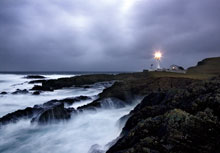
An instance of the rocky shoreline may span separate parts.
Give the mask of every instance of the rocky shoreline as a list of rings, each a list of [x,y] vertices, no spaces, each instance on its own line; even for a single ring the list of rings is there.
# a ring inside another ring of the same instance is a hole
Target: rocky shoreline
[[[18,110],[14,112],[8,114],[0,118],[0,125],[4,125],[10,123],[14,123],[22,119],[30,119],[32,123],[46,124],[55,122],[60,121],[68,120],[69,119],[73,116],[77,114],[76,110],[73,108],[66,108],[63,106],[67,105],[71,105],[76,102],[79,102],[85,100],[89,100],[92,98],[85,96],[78,96],[80,97],[67,98],[60,100],[52,100],[45,103],[41,105],[36,105],[33,107],[28,107],[22,110]]]
[[[146,96],[143,100],[129,115],[130,116],[121,134],[121,137],[106,153],[140,153],[144,152],[155,153],[166,153],[170,152],[175,153],[215,153],[220,152],[220,142],[219,138],[220,132],[220,126],[219,122],[220,112],[220,80],[212,80],[192,84],[183,89],[178,89],[166,91],[153,92]]]
[[[220,142],[219,138],[220,132],[220,124],[219,120],[220,114],[220,74],[215,70],[219,68],[218,64],[214,69],[212,64],[212,68],[206,76],[198,73],[205,65],[206,71],[208,66],[205,64],[210,62],[210,58],[198,64],[199,71],[194,67],[190,69],[190,73],[180,75],[175,73],[151,72],[146,71],[137,73],[111,74],[101,74],[77,76],[68,78],[55,79],[51,80],[34,80],[29,82],[31,84],[40,83],[43,85],[36,85],[30,90],[37,95],[41,92],[58,90],[59,89],[72,87],[89,88],[96,83],[107,82],[112,82],[112,86],[107,85],[105,89],[99,94],[97,99],[88,104],[77,108],[77,110],[70,108],[66,108],[65,105],[70,105],[76,102],[87,100],[91,98],[84,96],[67,98],[60,100],[52,100],[43,104],[10,113],[0,118],[0,125],[3,126],[6,124],[19,121],[21,119],[30,119],[32,123],[44,124],[48,124],[60,121],[65,121],[83,111],[90,110],[94,111],[100,108],[121,108],[133,104],[133,100],[137,97],[144,97],[142,101],[127,115],[120,119],[121,122],[126,122],[120,136],[114,144],[113,142],[107,153],[199,153],[220,153]],[[17,90],[12,94],[22,94],[30,92],[25,90]],[[37,79],[41,79],[43,76],[31,76]],[[100,152],[96,150],[92,153]],[[197,73],[192,73],[193,70]]]
[[[142,97],[148,94],[153,91],[164,91],[173,88],[180,88],[185,86],[193,82],[197,82],[199,80],[196,80],[185,78],[180,79],[172,77],[168,77],[156,78],[149,76],[148,72],[144,72],[140,73],[123,74],[111,75],[105,74],[91,75],[87,75],[51,80],[44,80],[41,86],[34,86],[31,90],[33,95],[38,95],[44,91],[51,91],[63,88],[72,87],[84,87],[88,88],[92,85],[99,83],[106,84],[106,88],[99,94],[97,99],[86,105],[82,106],[77,109],[79,111],[91,110],[95,110],[102,107],[107,107],[110,105],[116,108],[120,108],[127,105],[131,105],[133,101],[137,96]],[[50,120],[61,119],[65,119],[67,118],[58,112],[61,111],[65,114],[70,113],[75,110],[66,110],[63,104],[71,104],[78,100],[86,100],[90,97],[80,96],[81,97],[68,98],[61,100],[52,100],[41,105],[37,105],[32,108],[29,107],[23,110],[19,110],[8,114],[0,118],[0,124],[3,125],[7,123],[14,122],[23,118],[33,118],[38,115],[43,113],[45,110],[49,111],[59,106],[59,111],[54,111],[60,115],[56,116]],[[22,90],[18,89],[11,94],[27,94],[30,92],[26,89]],[[49,112],[47,115],[48,116],[52,115]],[[112,86],[109,84],[113,84]],[[37,76],[34,77],[38,78]],[[57,104],[60,103],[60,105]]]

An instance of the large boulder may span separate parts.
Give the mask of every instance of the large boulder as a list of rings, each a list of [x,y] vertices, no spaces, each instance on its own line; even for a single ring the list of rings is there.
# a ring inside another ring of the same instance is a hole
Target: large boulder
[[[28,107],[22,110],[18,110],[14,112],[8,114],[0,118],[0,125],[2,125],[10,123],[14,123],[21,119],[25,119],[32,118],[34,115],[36,113],[42,110],[40,109],[34,109],[30,107]]]
[[[8,93],[4,91],[0,93],[2,95],[6,95]]]
[[[33,107],[26,107],[28,108],[22,110],[18,110],[14,112],[8,114],[0,118],[0,125],[2,125],[13,122],[16,122],[21,119],[31,119],[31,122],[34,123],[44,124],[51,123],[59,121],[62,121],[70,119],[72,114],[76,114],[76,110],[73,108],[66,108],[63,106],[73,104],[73,103],[91,99],[90,97],[86,96],[77,96],[79,97],[67,98],[59,100],[52,100],[45,103],[41,105],[36,105]]]
[[[33,85],[35,86],[30,90],[41,91],[53,91],[53,88],[49,87],[41,86],[37,85]]]
[[[71,115],[71,113],[76,113],[76,111],[72,108],[66,108],[64,107],[64,103],[53,100],[54,101],[50,101],[41,105],[36,105],[33,107],[28,107],[22,110],[18,110],[14,112],[8,114],[0,118],[0,125],[4,125],[12,122],[14,123],[22,119],[31,119],[31,122],[34,123],[44,124],[51,123],[64,120],[70,119]]]
[[[36,95],[40,95],[40,91],[35,91],[31,94]]]
[[[32,119],[32,122],[37,122],[41,124],[44,124],[56,122],[58,121],[70,119],[71,115],[72,109],[68,109],[64,108],[64,104],[60,102],[52,101],[51,101],[42,105],[38,105],[34,106],[34,110],[35,108],[37,109],[42,108],[42,111]]]
[[[12,93],[13,94],[25,94],[29,93],[27,89],[22,89],[24,90],[19,89],[15,89],[17,90]]]

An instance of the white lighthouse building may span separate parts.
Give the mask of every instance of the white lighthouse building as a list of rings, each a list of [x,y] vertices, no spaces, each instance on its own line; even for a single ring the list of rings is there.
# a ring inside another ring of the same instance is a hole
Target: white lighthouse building
[[[154,58],[157,62],[157,70],[160,70],[161,69],[160,62],[160,61],[162,57],[162,53],[159,51],[157,51],[156,53],[155,51]]]

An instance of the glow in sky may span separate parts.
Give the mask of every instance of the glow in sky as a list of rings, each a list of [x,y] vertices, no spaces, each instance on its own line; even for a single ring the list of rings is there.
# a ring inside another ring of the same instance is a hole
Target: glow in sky
[[[176,64],[185,67],[195,65],[198,61],[208,57],[212,57],[219,56],[220,46],[219,47],[220,37],[219,33],[220,22],[219,18],[220,10],[219,0],[206,1],[208,0],[186,1],[166,0],[160,1],[156,0],[52,0],[20,0],[19,2],[14,0],[0,0],[0,71],[106,71],[141,71],[154,60],[163,58],[166,50],[166,60],[163,61],[163,66],[167,67],[172,64]],[[161,48],[164,52],[157,53],[155,58],[154,53]]]
[[[160,51],[156,51],[158,52],[155,52],[154,57],[156,60],[160,60],[162,56],[162,53]]]

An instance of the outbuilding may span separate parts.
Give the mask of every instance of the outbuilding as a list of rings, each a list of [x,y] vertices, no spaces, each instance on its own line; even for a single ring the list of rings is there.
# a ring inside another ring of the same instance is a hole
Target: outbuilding
[[[173,71],[184,71],[184,68],[180,66],[176,65],[174,65],[174,64],[170,66],[170,70]]]

